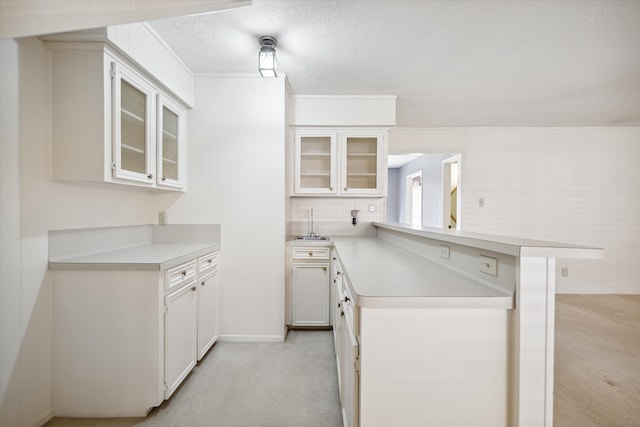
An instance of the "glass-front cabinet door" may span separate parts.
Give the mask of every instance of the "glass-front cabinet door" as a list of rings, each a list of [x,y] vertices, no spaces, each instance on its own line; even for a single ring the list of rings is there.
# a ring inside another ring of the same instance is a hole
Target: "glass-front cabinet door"
[[[384,190],[384,183],[385,175],[383,169],[385,153],[383,151],[384,133],[375,131],[371,132],[341,132],[341,158],[342,162],[341,173],[342,193],[347,195],[364,194],[381,195]]]
[[[295,145],[295,187],[294,189],[296,194],[336,194],[336,133],[319,131],[301,131],[296,132]]]
[[[157,150],[158,162],[157,166],[158,184],[161,185],[182,188],[184,185],[184,174],[183,167],[185,126],[185,110],[165,96],[158,95],[157,107],[158,109]]]
[[[112,167],[114,178],[130,180],[152,184],[156,181],[153,172],[155,168],[155,131],[154,127],[155,95],[153,87],[133,72],[121,65],[114,62],[112,63],[113,93],[113,163]]]

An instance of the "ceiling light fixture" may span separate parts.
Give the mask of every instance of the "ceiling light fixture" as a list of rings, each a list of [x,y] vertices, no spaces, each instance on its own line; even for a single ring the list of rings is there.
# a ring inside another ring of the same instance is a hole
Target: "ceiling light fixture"
[[[277,44],[277,40],[271,36],[264,36],[259,39],[261,47],[259,53],[259,70],[262,77],[277,77],[276,66],[276,52],[275,48]]]

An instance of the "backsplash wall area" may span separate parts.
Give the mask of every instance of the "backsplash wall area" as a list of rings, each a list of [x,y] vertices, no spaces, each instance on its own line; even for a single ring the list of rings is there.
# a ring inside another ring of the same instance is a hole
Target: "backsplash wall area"
[[[343,198],[291,197],[290,202],[291,215],[287,226],[288,236],[307,235],[311,232],[310,227],[310,210],[314,209],[314,232],[320,235],[339,235],[343,236],[364,235],[375,235],[375,230],[371,223],[384,221],[386,208],[385,203],[385,198]],[[351,210],[359,210],[357,226],[352,225]],[[374,206],[374,212],[369,212],[369,206]]]

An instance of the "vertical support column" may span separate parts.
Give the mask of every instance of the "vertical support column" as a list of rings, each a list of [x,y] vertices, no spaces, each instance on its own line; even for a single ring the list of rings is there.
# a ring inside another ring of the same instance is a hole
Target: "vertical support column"
[[[520,427],[552,427],[553,405],[554,312],[555,302],[555,258],[531,257],[521,257],[516,285],[516,303],[514,332],[513,409],[513,425]]]

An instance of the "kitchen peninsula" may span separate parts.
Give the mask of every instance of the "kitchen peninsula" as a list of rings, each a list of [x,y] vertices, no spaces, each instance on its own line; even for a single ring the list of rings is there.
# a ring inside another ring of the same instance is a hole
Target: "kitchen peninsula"
[[[423,425],[480,426],[550,426],[552,421],[555,258],[602,258],[603,249],[394,224],[374,223],[376,237],[333,237],[333,301],[336,348],[345,426]]]

